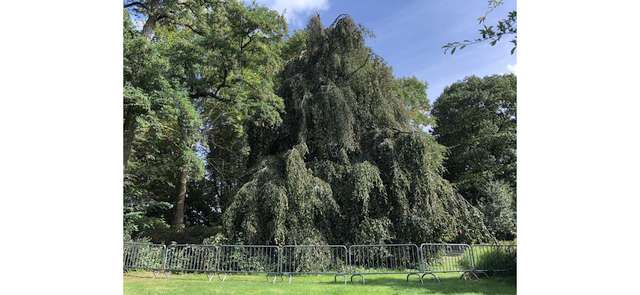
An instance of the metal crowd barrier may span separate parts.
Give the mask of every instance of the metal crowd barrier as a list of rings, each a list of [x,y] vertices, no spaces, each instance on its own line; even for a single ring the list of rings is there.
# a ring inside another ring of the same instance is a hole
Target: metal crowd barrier
[[[217,269],[218,253],[218,247],[210,245],[204,245],[176,244],[168,246],[167,251],[166,250],[165,270],[173,272],[198,272],[207,273],[210,281]]]
[[[166,246],[162,245],[143,243],[124,243],[123,264],[125,270],[143,270],[152,271],[155,277],[157,272],[164,271],[165,267],[164,263]]]
[[[279,246],[251,245],[219,245],[218,265],[216,271],[225,275],[222,280],[226,279],[226,274],[237,273],[265,273],[268,277],[272,275],[274,277],[273,281],[274,283],[279,272]]]
[[[123,265],[125,270],[143,270],[152,271],[155,277],[157,273],[178,272],[194,272],[206,273],[210,281],[216,273],[224,282],[227,274],[238,273],[264,273],[268,277],[273,276],[274,284],[278,276],[288,276],[290,283],[294,275],[313,274],[332,274],[336,283],[338,276],[343,276],[346,284],[348,274],[352,282],[354,277],[359,276],[365,284],[365,275],[374,274],[406,274],[407,282],[410,276],[415,275],[423,282],[424,276],[431,275],[438,281],[437,273],[462,272],[461,278],[471,277],[477,279],[479,274],[487,275],[498,272],[515,271],[517,253],[516,245],[506,244],[484,244],[470,245],[466,244],[426,243],[420,245],[410,244],[353,245],[348,248],[342,245],[290,245],[281,247],[262,245],[174,245],[168,246],[144,243],[124,243]]]
[[[471,247],[467,244],[426,243],[424,243],[420,246],[423,259],[424,267],[424,272],[422,276],[430,275],[439,281],[439,279],[436,273],[445,273],[458,272],[462,273],[461,278],[471,275],[469,276],[477,277],[474,272]]]
[[[343,245],[290,245],[281,247],[280,258],[280,274],[289,276],[290,283],[292,276],[299,274],[334,274],[334,282],[337,282],[337,276],[343,276],[346,285],[346,277],[349,272],[348,251],[347,247]]]
[[[364,285],[365,279],[364,275],[373,274],[407,274],[407,282],[411,275],[415,275],[422,280],[419,274],[423,272],[420,252],[418,246],[414,244],[380,244],[376,245],[352,245],[349,249],[349,263],[351,267],[351,282],[354,276],[360,276]]]
[[[472,257],[474,269],[476,273],[487,275],[487,273],[499,272],[514,271],[516,267],[517,252],[517,248],[515,244],[476,244],[472,246]]]

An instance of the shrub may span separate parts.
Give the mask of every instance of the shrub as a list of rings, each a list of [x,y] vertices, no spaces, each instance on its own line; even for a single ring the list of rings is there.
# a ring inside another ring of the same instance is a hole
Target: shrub
[[[188,226],[181,230],[177,230],[167,224],[161,219],[156,219],[141,231],[141,237],[149,237],[152,242],[155,243],[168,244],[172,242],[175,242],[179,244],[202,244],[204,240],[217,234],[220,232],[220,227],[216,226],[194,225]]]
[[[495,237],[500,240],[513,240],[516,236],[516,214],[514,201],[514,193],[507,183],[500,181],[490,181],[482,186],[481,190],[481,198],[478,204],[478,209],[483,212],[485,218],[484,222]]]
[[[515,245],[481,245],[477,246],[473,246],[473,248],[466,251],[472,251],[472,255],[465,255],[461,263],[465,268],[474,268],[477,270],[487,271],[487,274],[492,275],[498,275],[511,276],[516,274],[517,266],[517,250]],[[473,263],[470,261],[473,256]]]

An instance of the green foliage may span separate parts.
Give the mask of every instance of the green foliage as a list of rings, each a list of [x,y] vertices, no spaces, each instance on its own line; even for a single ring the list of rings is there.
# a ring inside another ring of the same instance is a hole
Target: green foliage
[[[461,50],[468,46],[486,42],[493,46],[504,37],[511,35],[514,37],[509,42],[513,44],[513,46],[510,52],[511,54],[515,53],[517,46],[517,13],[515,10],[508,12],[506,17],[498,21],[496,25],[488,25],[484,24],[489,13],[491,13],[494,9],[503,4],[503,0],[489,0],[489,4],[488,9],[483,16],[479,17],[478,21],[480,25],[484,25],[479,30],[480,37],[473,40],[467,40],[450,42],[442,46],[445,54],[450,53],[452,56],[457,50]]]
[[[399,94],[403,101],[413,124],[417,128],[430,126],[432,128],[435,124],[435,120],[429,115],[430,109],[430,104],[427,95],[427,83],[421,81],[414,77],[410,77],[408,78],[401,78],[396,80],[399,88]]]
[[[125,11],[124,15],[123,48],[123,75],[125,86],[134,87],[146,92],[154,91],[160,91],[170,85],[165,76],[170,67],[169,61],[159,51],[158,46],[146,38],[139,32],[134,29],[129,14]]]
[[[249,142],[253,157],[263,160],[254,168],[255,172],[234,197],[224,216],[225,230],[232,240],[244,243],[292,244],[337,242],[342,243],[373,243],[397,241],[448,241],[453,240],[476,241],[490,239],[479,212],[460,197],[449,183],[441,177],[444,149],[427,134],[415,131],[404,100],[415,99],[417,107],[427,107],[429,102],[419,103],[420,97],[410,98],[420,88],[408,81],[406,89],[394,78],[389,67],[363,44],[367,32],[348,17],[341,17],[325,30],[316,15],[307,25],[304,50],[296,50],[282,73],[282,84],[278,92],[285,101],[283,124],[277,128],[255,128],[255,134],[262,134]]]
[[[449,148],[449,155],[445,163],[447,179],[455,183],[466,198],[472,201],[477,201],[479,196],[479,187],[492,180],[505,180],[515,191],[516,185],[516,118],[517,108],[516,75],[509,74],[489,76],[484,78],[469,77],[460,82],[448,86],[434,105],[433,114],[437,121],[437,127],[433,130],[438,142]]]
[[[472,264],[470,260],[473,257],[473,264],[477,270],[488,270],[487,274],[493,276],[515,276],[517,269],[517,251],[515,247],[501,246],[497,247],[493,246],[481,246],[475,247],[473,256],[471,254],[465,254],[463,259],[460,264],[466,268],[470,268]]]
[[[250,160],[248,141],[253,135],[246,130],[252,126],[269,128],[281,123],[280,111],[283,107],[282,99],[275,94],[276,75],[281,69],[280,48],[282,39],[286,32],[286,24],[280,15],[263,7],[255,5],[245,5],[239,1],[218,2],[211,4],[211,9],[198,16],[207,22],[198,22],[193,26],[199,34],[189,30],[163,32],[169,42],[165,50],[175,62],[174,74],[177,79],[185,82],[190,90],[190,96],[198,102],[204,121],[204,134],[208,149],[206,157],[209,174],[208,178],[214,189],[210,191],[222,207],[227,207],[229,196],[236,192]]]
[[[500,240],[511,240],[515,238],[516,232],[516,213],[514,201],[515,196],[508,184],[500,181],[492,181],[481,187],[481,197],[478,203],[478,208],[484,213],[485,223],[495,237]]]
[[[184,171],[193,188],[187,190],[187,195],[194,195],[194,205],[186,204],[186,221],[192,224],[210,225],[216,219],[201,216],[202,208],[208,208],[209,214],[218,214],[221,196],[233,192],[245,168],[248,154],[246,125],[275,126],[281,122],[279,111],[283,108],[282,99],[275,95],[276,74],[281,70],[280,47],[282,39],[286,33],[284,18],[275,12],[254,4],[247,5],[240,1],[167,1],[148,0],[144,1],[125,1],[124,38],[124,74],[125,134],[131,134],[131,157],[127,153],[127,142],[125,142],[125,210],[128,233],[135,235],[147,233],[144,221],[151,217],[169,221],[173,212],[172,204],[178,200]],[[145,21],[141,31],[133,27],[131,16]],[[201,156],[208,152],[206,166]],[[202,180],[206,170],[210,171],[208,179]]]
[[[221,233],[216,233],[218,234],[205,238],[202,242],[202,244],[207,245],[225,245],[227,241],[226,237]]]
[[[396,79],[389,66],[364,43],[370,33],[347,16],[341,16],[325,29],[317,16],[311,19],[306,29],[287,36],[287,26],[283,16],[262,6],[237,0],[169,1],[125,1],[123,75],[125,175],[124,179],[125,239],[148,237],[155,241],[208,242],[223,241],[260,244],[355,243],[438,241],[485,241],[493,238],[483,222],[485,216],[459,195],[454,187],[443,178],[446,149],[424,131],[435,126],[426,92],[427,84],[413,77]],[[486,199],[486,210],[495,216],[505,216],[501,199]],[[142,28],[134,28],[131,18],[144,21]],[[502,221],[496,224],[494,232],[504,232]],[[179,213],[184,203],[184,219]]]
[[[207,239],[220,233],[222,229],[218,226],[194,225],[190,225],[182,229],[178,229],[169,225],[161,218],[148,218],[145,221],[145,225],[139,229],[138,236],[148,238],[152,243],[167,244],[174,242],[182,244],[200,244]]]
[[[509,239],[515,232],[516,154],[516,115],[517,111],[516,90],[516,75],[493,75],[485,78],[469,77],[446,88],[440,98],[435,102],[432,114],[438,121],[434,133],[438,141],[448,148],[448,157],[444,163],[446,170],[445,177],[456,185],[457,189],[466,199],[475,204],[481,204],[485,218],[492,231],[497,235]]]
[[[299,30],[294,32],[291,36],[287,38],[282,46],[281,53],[282,59],[285,63],[291,61],[292,59],[299,58],[304,50],[305,50],[308,37],[307,31],[303,30]]]
[[[150,190],[157,192],[157,194],[148,191],[138,193],[138,195],[165,195],[161,200],[167,201],[173,199],[173,192],[166,189],[175,187],[178,179],[178,170],[185,166],[192,178],[197,179],[204,175],[204,163],[198,157],[194,149],[195,145],[200,139],[200,134],[198,130],[201,125],[198,113],[182,91],[167,88],[164,92],[155,92],[150,95],[152,105],[149,113],[145,116],[138,119],[140,124],[138,128],[134,145],[133,159],[125,176],[125,195],[131,189],[138,189],[146,187]]]
[[[198,113],[190,101],[186,92],[170,75],[171,64],[168,58],[163,54],[161,42],[149,40],[133,28],[129,15],[125,11],[124,28],[124,94],[125,133],[131,134],[131,153],[125,173],[124,186],[124,206],[126,235],[136,236],[151,226],[170,209],[175,192],[175,184],[178,180],[178,171],[186,168],[194,179],[204,176],[204,163],[195,155],[194,146],[200,139],[199,129],[202,124]]]
[[[312,175],[311,171],[307,168],[303,158],[307,151],[305,145],[300,145],[283,154],[270,157],[262,162],[259,169],[248,183],[244,184],[235,196],[233,201],[224,214],[224,227],[228,236],[231,241],[241,241],[247,244],[275,243],[280,244],[307,244],[328,243],[324,237],[329,233],[328,217],[336,214],[337,208],[331,196],[331,189],[329,185],[320,179]]]

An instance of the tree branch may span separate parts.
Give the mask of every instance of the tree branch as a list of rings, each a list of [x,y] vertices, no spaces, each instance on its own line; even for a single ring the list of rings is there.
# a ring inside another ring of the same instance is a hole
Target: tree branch
[[[217,88],[216,86],[216,91],[214,92],[215,96],[218,96],[219,91],[224,87],[226,87],[227,78],[229,73],[229,71],[227,67],[225,66],[223,70],[223,79],[221,83]]]
[[[205,36],[205,32],[201,30],[194,27],[193,25],[176,21],[175,19],[167,15],[162,15],[162,18],[167,18],[169,21],[171,23],[178,26],[182,26],[187,28],[191,30],[193,32],[201,36]]]
[[[253,38],[255,35],[248,34],[248,36],[249,40],[245,43],[241,44],[240,51],[243,52],[244,48],[246,48],[253,40]],[[244,40],[244,39],[245,38],[241,39]]]
[[[346,76],[346,81],[349,81],[353,75],[359,71],[366,66],[366,65],[369,61],[371,57],[371,55],[367,55],[367,57],[363,63],[363,64],[359,66],[356,70],[352,71],[351,73]]]
[[[124,4],[124,8],[128,8],[133,6],[137,6],[141,7],[145,9],[149,9],[148,8],[144,3],[138,1],[134,1],[126,4]]]
[[[189,95],[192,99],[205,98],[213,98],[219,100],[223,102],[231,102],[231,99],[230,99],[220,96],[217,94],[218,90],[211,92],[213,91],[207,90],[199,90]]]

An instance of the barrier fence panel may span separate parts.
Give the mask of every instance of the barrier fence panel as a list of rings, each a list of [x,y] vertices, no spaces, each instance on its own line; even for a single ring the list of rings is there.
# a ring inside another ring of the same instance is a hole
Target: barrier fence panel
[[[424,267],[424,272],[421,276],[429,275],[433,276],[436,280],[440,280],[435,273],[443,273],[458,272],[462,273],[461,278],[470,275],[475,276],[472,273],[474,269],[473,264],[473,259],[470,246],[466,244],[426,243],[425,243],[420,246],[423,259]]]
[[[303,274],[332,274],[337,283],[337,276],[344,276],[345,284],[348,273],[352,282],[355,276],[360,276],[364,285],[366,274],[406,274],[407,282],[410,276],[415,275],[423,282],[424,276],[430,275],[439,281],[437,273],[446,273],[457,272],[462,273],[461,278],[471,277],[478,278],[478,274],[486,275],[499,272],[516,271],[517,248],[515,244],[483,244],[471,245],[465,244],[425,243],[418,246],[414,244],[353,245],[348,248],[343,245],[290,245],[281,247],[262,245],[179,245],[164,246],[159,244],[139,243],[124,243],[123,264],[125,270],[142,270],[153,271],[154,276],[159,272],[196,272],[207,273],[210,281],[215,274],[224,275],[235,273],[264,273],[275,281],[277,276],[289,275],[289,283],[294,275]]]
[[[165,246],[163,245],[144,243],[124,243],[123,264],[125,270],[146,270],[156,272],[162,271],[164,268]]]
[[[346,276],[349,271],[348,252],[347,246],[339,245],[290,245],[281,247],[280,258],[280,273],[289,276],[289,282],[291,282],[291,277],[296,274],[333,274],[336,282],[338,276],[344,276],[346,281]]]
[[[407,282],[411,275],[415,275],[419,277],[421,282],[423,281],[419,274],[423,272],[421,260],[421,255],[418,246],[414,244],[381,244],[377,245],[352,245],[349,249],[349,263],[351,267],[351,282],[354,276],[360,276],[362,279],[362,283],[365,283],[364,275],[369,274],[407,274]]]
[[[216,246],[208,245],[201,245],[180,244],[176,245],[171,245],[167,247],[165,269],[174,272],[199,272],[212,274],[216,272],[218,249]],[[210,281],[213,276],[209,276]]]
[[[486,275],[487,273],[516,271],[517,247],[515,244],[476,244],[471,246],[471,251],[473,254],[473,259],[475,271]]]
[[[218,247],[218,257],[217,272],[225,274],[238,273],[264,273],[268,276],[273,275],[275,283],[275,278],[279,273],[279,247],[275,246],[255,245],[222,245]]]

